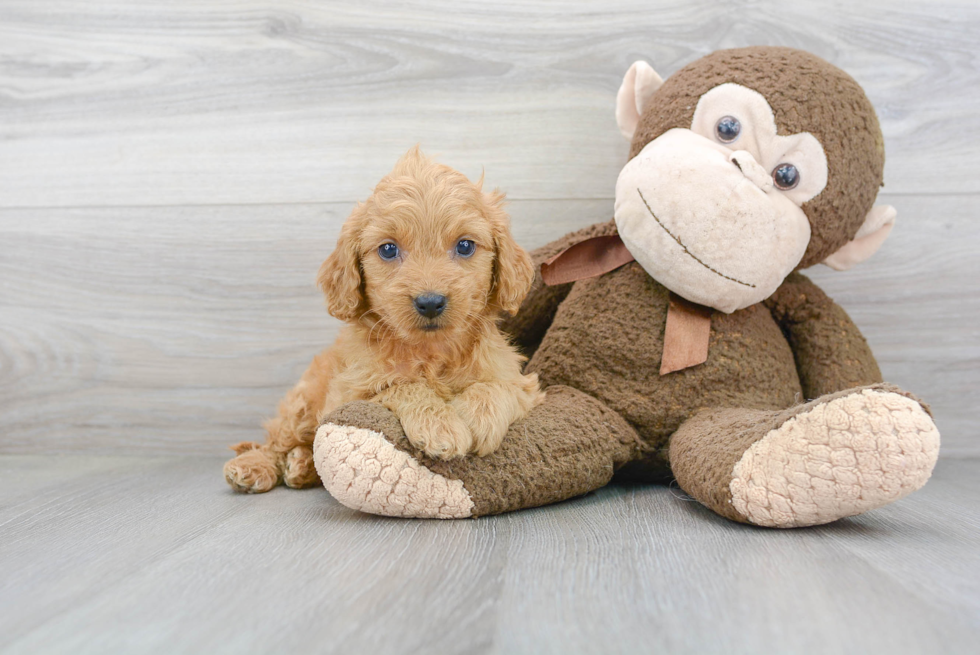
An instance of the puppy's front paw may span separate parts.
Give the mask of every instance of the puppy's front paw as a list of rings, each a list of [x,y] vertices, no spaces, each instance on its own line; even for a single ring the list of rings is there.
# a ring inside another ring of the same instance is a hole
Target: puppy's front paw
[[[412,411],[400,417],[406,436],[413,445],[422,450],[430,457],[442,459],[450,459],[468,454],[473,446],[473,436],[469,428],[459,416],[447,405],[428,407]]]
[[[518,409],[515,402],[501,402],[494,390],[487,385],[474,384],[451,401],[450,405],[456,413],[470,429],[474,440],[473,451],[481,457],[492,453],[498,449]],[[504,401],[511,400],[503,397]]]

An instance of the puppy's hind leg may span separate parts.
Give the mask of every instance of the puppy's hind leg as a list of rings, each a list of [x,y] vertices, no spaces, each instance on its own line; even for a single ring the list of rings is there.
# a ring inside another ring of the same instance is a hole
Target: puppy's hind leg
[[[280,405],[280,416],[267,422],[266,426],[269,436],[266,446],[275,459],[281,477],[281,481],[291,488],[306,488],[320,484],[312,459],[312,444],[318,425],[319,415],[325,404],[324,396],[311,397],[298,387],[290,392]]]
[[[321,483],[314,464],[312,446],[308,445],[295,447],[287,453],[284,469],[283,480],[288,487],[298,489],[312,487]]]
[[[264,493],[278,485],[280,481],[280,469],[276,454],[265,447],[252,442],[243,442],[231,447],[239,454],[224,465],[224,476],[229,485],[236,491],[242,493]]]
[[[333,359],[329,349],[316,357],[295,387],[287,393],[279,406],[279,415],[265,424],[268,435],[266,443],[262,445],[246,442],[233,447],[238,455],[226,464],[224,470],[226,480],[237,492],[262,493],[270,490],[282,482],[293,489],[316,486],[320,482],[312,462],[312,444],[318,424],[319,415],[325,408],[327,387],[331,376]]]

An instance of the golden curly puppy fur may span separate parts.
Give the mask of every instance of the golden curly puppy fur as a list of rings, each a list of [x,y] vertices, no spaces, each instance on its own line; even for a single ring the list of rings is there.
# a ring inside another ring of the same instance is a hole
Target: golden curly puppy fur
[[[238,455],[224,466],[225,478],[235,490],[253,493],[266,492],[281,482],[296,489],[318,484],[311,447],[320,418],[342,404],[354,400],[374,400],[398,415],[410,440],[431,456],[443,458],[494,452],[512,422],[522,418],[543,399],[536,375],[521,374],[523,359],[499,331],[496,320],[504,313],[515,314],[534,279],[532,261],[511,235],[501,192],[485,192],[454,169],[429,161],[416,147],[405,155],[390,174],[381,180],[368,200],[358,205],[343,226],[336,248],[320,268],[318,282],[325,295],[329,313],[346,323],[333,346],[320,353],[279,406],[279,416],[267,422],[268,439],[264,445],[245,441],[232,447]]]

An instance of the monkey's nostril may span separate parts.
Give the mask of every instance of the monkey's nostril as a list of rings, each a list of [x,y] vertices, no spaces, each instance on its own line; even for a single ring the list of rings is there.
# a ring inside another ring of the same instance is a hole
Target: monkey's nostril
[[[773,183],[769,172],[758,163],[751,153],[742,150],[732,152],[729,156],[729,161],[733,163],[741,172],[745,178],[757,186],[764,192],[771,190]]]
[[[446,296],[432,293],[426,293],[418,296],[414,299],[414,305],[419,314],[430,319],[435,318],[441,314],[445,309],[447,302]]]

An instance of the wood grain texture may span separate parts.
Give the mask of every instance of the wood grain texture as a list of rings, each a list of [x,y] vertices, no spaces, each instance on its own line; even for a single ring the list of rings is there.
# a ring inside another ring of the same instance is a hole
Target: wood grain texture
[[[899,228],[876,259],[846,275],[817,270],[816,280],[845,306],[868,336],[888,378],[931,401],[944,437],[943,455],[980,454],[975,427],[980,417],[980,298],[976,285],[978,138],[968,129],[980,99],[976,53],[980,6],[967,2],[838,3],[594,3],[350,3],[268,2],[82,3],[9,0],[0,11],[0,452],[216,453],[228,443],[262,436],[257,427],[316,351],[330,343],[338,325],[326,316],[311,280],[354,200],[361,198],[409,144],[419,141],[447,162],[508,191],[518,239],[530,248],[611,214],[614,180],[627,152],[613,121],[614,92],[628,63],[645,56],[665,74],[715,48],[767,42],[806,48],[846,68],[866,87],[883,120],[889,156],[884,201],[899,206]]]
[[[340,324],[327,315],[313,280],[321,261],[329,253],[351,204],[320,205],[46,210],[0,210],[0,436],[1,452],[40,452],[51,448],[109,453],[134,448],[146,453],[217,452],[242,439],[263,439],[258,423],[273,413],[278,399],[298,378],[314,354],[331,343]],[[544,243],[570,226],[585,225],[608,214],[610,203],[525,201],[514,206],[515,228],[523,242]]]
[[[980,447],[980,321],[979,138],[972,128],[980,103],[980,4],[971,0],[822,2],[597,2],[439,0],[425,3],[269,0],[77,1],[4,0],[0,5],[0,651],[5,653],[348,652],[542,653],[689,652],[899,653],[974,652],[980,635]],[[755,44],[787,45],[807,49],[848,70],[866,89],[882,120],[888,155],[884,201],[899,207],[899,225],[876,258],[849,273],[814,270],[813,278],[845,307],[869,339],[887,378],[930,401],[943,437],[942,460],[926,489],[890,507],[817,529],[777,532],[727,523],[669,487],[613,487],[556,506],[475,521],[433,522],[380,519],[346,510],[318,489],[249,497],[232,494],[220,474],[226,444],[263,437],[258,425],[336,330],[312,281],[351,206],[417,141],[443,161],[508,192],[517,239],[530,248],[611,215],[613,186],[627,151],[613,120],[615,92],[629,63],[644,57],[665,75],[715,49]]]
[[[630,62],[645,57],[664,75],[715,49],[758,44],[785,45],[807,49],[848,70],[866,89],[882,119],[888,154],[886,184],[903,193],[980,192],[975,155],[980,139],[971,127],[980,103],[980,68],[977,63],[980,4],[966,0],[784,3],[776,0],[724,3],[713,0],[674,2],[484,2],[477,0],[442,0],[424,3],[227,0],[142,3],[6,0],[0,7],[0,207],[345,202],[359,198],[389,168],[392,158],[417,141],[471,175],[487,167],[490,182],[508,190],[514,199],[608,198],[627,151],[613,120],[615,92]]]
[[[316,652],[333,653],[633,653],[638,652],[971,653],[980,635],[980,460],[941,461],[933,480],[920,492],[889,507],[823,527],[784,531],[757,529],[724,521],[670,487],[613,487],[559,505],[492,518],[448,522],[387,519],[359,514],[338,505],[321,489],[298,491],[279,489],[259,497],[234,495],[221,480],[219,458],[0,457],[0,468],[0,550],[0,650],[5,653],[209,652],[218,653]]]
[[[192,452],[218,454],[231,442],[263,438],[259,425],[317,352],[331,342],[340,324],[326,315],[312,277],[328,252],[351,205],[339,203],[326,205],[0,210],[0,436],[0,453],[61,451],[171,453]],[[943,456],[980,453],[975,427],[980,421],[980,296],[976,285],[980,268],[975,252],[980,236],[972,196],[912,196],[884,194],[881,200],[898,206],[900,222],[885,246],[871,261],[842,274],[817,266],[811,275],[847,309],[868,338],[887,378],[931,402],[943,437]],[[612,201],[515,201],[510,207],[517,239],[531,249],[567,231],[610,217]]]

